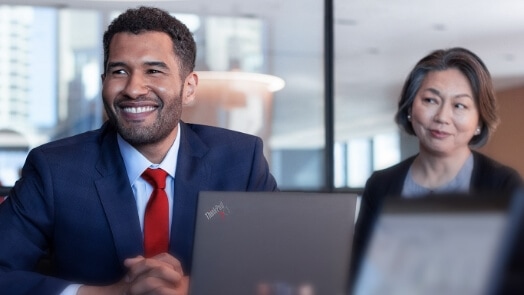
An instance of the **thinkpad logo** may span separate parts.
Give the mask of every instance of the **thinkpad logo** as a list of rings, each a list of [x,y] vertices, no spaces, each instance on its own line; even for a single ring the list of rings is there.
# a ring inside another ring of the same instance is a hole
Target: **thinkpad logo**
[[[222,201],[218,204],[217,204],[210,210],[205,213],[206,218],[209,220],[216,216],[217,215],[223,218],[230,213],[230,211],[228,207],[224,205],[225,204]]]

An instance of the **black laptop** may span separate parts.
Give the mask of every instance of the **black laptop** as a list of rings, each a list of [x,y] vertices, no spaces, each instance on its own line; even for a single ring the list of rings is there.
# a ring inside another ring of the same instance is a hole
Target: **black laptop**
[[[199,198],[190,287],[190,295],[341,295],[347,293],[347,277],[355,216],[356,194],[346,194],[272,192],[201,192]]]
[[[484,295],[498,294],[504,269],[508,262],[518,228],[522,222],[523,197],[500,195],[467,195],[455,194],[423,197],[414,199],[394,198],[386,200],[376,224],[353,289],[353,295],[394,294],[411,295],[409,294]]]

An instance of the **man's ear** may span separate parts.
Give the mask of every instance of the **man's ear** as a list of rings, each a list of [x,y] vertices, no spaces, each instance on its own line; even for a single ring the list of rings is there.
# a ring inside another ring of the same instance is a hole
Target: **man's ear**
[[[101,79],[103,83],[106,77],[106,74],[104,73],[105,74],[101,74]]]
[[[198,84],[198,76],[195,72],[191,72],[186,78],[184,82],[183,95],[182,99],[183,105],[187,105],[192,104],[196,96],[196,92]]]

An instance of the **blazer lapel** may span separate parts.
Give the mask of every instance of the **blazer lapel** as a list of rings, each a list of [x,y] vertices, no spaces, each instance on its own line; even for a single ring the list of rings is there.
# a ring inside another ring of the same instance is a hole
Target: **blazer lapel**
[[[127,258],[143,254],[143,239],[138,218],[136,204],[121,155],[117,143],[115,131],[110,130],[102,140],[101,155],[97,168],[103,177],[95,181],[99,196],[114,238],[114,243],[118,257],[122,261]],[[207,146],[200,140],[199,136],[184,123],[180,121],[181,131],[181,139],[175,178],[173,210],[170,243],[170,253],[181,261],[184,270],[189,270],[192,251],[197,201],[198,193],[204,186],[209,173],[204,157],[208,150]]]
[[[181,131],[181,135],[180,148],[178,153],[177,168],[175,177],[173,213],[171,230],[170,247],[170,252],[181,261],[184,270],[189,270],[189,262],[191,258],[192,252],[196,210],[198,193],[203,188],[209,172],[204,157],[208,150],[208,148],[200,139],[197,134],[184,123],[180,121]]]
[[[102,177],[95,181],[99,197],[105,212],[111,231],[113,235],[115,248],[120,261],[143,253],[143,240],[138,217],[136,203],[128,178],[124,163],[119,150],[116,137],[116,132],[112,131],[108,131],[103,137],[101,141],[101,155],[96,167],[100,172]]]

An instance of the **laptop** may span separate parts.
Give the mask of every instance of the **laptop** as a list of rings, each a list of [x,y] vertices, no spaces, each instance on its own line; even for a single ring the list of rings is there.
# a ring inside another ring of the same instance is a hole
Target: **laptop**
[[[348,267],[352,241],[357,195],[339,193],[251,192],[201,192],[199,196],[190,285],[190,295],[224,294],[233,295],[336,295],[347,294]]]
[[[373,232],[353,289],[353,295],[394,294],[408,295],[413,294],[435,294],[486,295],[497,294],[502,282],[503,271],[510,258],[519,224],[522,223],[523,197],[471,195],[455,194],[423,197],[414,199],[392,198],[386,200]]]

